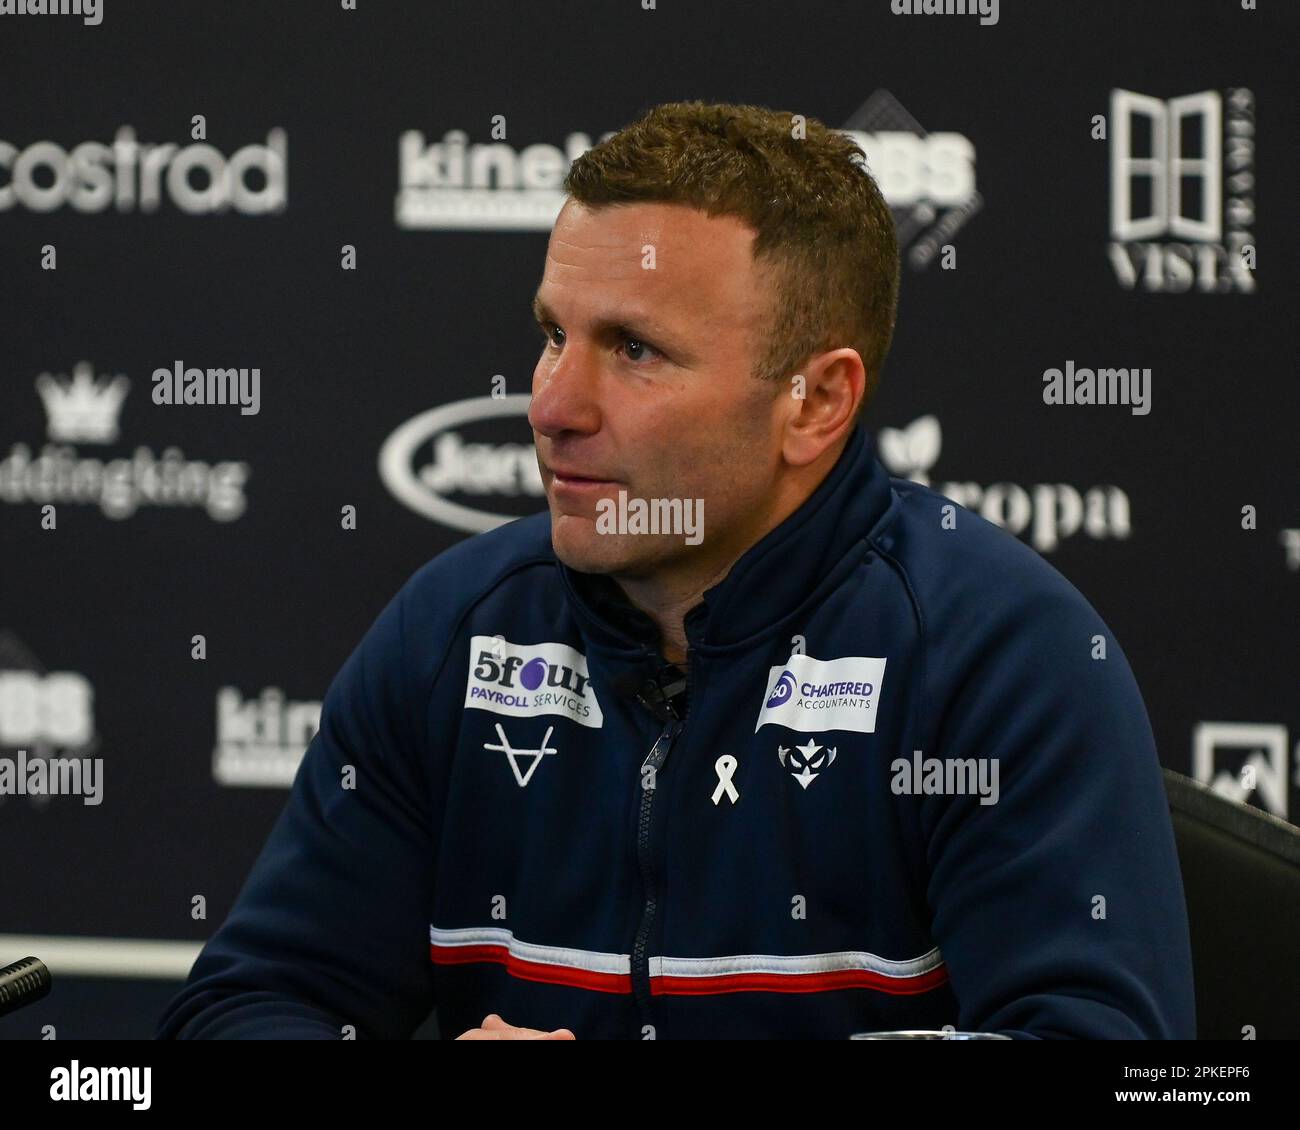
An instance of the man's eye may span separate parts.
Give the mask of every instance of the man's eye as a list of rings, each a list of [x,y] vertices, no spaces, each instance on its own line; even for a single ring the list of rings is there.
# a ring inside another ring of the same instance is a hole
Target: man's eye
[[[622,346],[626,351],[630,360],[637,361],[645,359],[647,351],[655,356],[662,356],[654,346],[630,336],[623,339]]]
[[[563,336],[564,331],[557,326],[547,324],[538,326],[548,344],[563,345]],[[553,338],[553,334],[561,335],[559,342]]]

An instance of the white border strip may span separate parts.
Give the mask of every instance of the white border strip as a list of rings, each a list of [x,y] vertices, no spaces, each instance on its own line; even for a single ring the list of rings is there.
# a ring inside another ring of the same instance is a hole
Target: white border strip
[[[935,948],[920,957],[904,960],[887,959],[862,951],[845,951],[806,955],[743,955],[701,958],[651,957],[650,962],[650,975],[690,978],[702,978],[731,975],[768,974],[789,975],[816,974],[853,971],[864,971],[894,978],[906,978],[918,976],[938,968],[943,963],[940,951]]]
[[[0,934],[0,967],[29,956],[39,958],[50,970],[52,975],[144,979],[185,980],[204,943],[175,941],[102,937]]]
[[[630,955],[609,953],[543,945],[517,940],[509,929],[501,928],[474,928],[442,929],[430,925],[430,940],[432,944],[447,947],[482,945],[503,945],[513,957],[530,962],[566,967],[591,972],[620,975],[630,975]]]
[[[914,959],[892,960],[862,951],[845,951],[806,955],[741,955],[701,958],[650,957],[649,975],[700,978],[730,975],[761,974],[811,974],[850,971],[866,971],[893,978],[910,978],[933,971],[942,965],[943,959],[938,947]],[[629,974],[631,956],[521,942],[507,928],[478,928],[443,929],[430,925],[430,943],[448,947],[479,945],[504,946],[513,957],[534,962],[603,973]]]

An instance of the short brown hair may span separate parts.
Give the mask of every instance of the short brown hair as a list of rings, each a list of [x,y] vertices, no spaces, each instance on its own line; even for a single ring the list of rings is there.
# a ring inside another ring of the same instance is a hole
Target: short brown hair
[[[776,381],[790,378],[807,359],[821,351],[848,346],[859,351],[867,375],[862,407],[871,399],[892,339],[897,311],[900,266],[896,234],[891,211],[865,165],[865,154],[851,138],[813,118],[756,106],[689,101],[663,104],[574,160],[563,185],[572,198],[589,207],[641,202],[682,203],[711,214],[737,216],[755,230],[753,259],[772,266],[775,298],[771,331],[754,375]]]

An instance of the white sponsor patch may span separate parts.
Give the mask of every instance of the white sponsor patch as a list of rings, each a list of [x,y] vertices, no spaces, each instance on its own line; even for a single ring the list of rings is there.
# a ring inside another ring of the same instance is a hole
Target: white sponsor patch
[[[823,661],[807,655],[791,655],[785,664],[770,668],[769,677],[755,731],[766,725],[774,724],[805,733],[838,730],[873,733],[886,658],[852,656]]]
[[[603,716],[591,684],[585,656],[568,645],[550,642],[525,645],[511,643],[500,636],[472,636],[465,706],[517,717],[556,714],[593,728],[603,727]]]

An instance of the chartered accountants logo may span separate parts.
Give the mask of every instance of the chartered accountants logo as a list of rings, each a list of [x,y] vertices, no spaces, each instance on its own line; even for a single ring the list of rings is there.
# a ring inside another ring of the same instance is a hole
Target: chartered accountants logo
[[[867,168],[893,212],[900,250],[911,268],[920,269],[928,266],[982,207],[984,201],[976,187],[976,149],[972,141],[958,131],[927,131],[891,92],[883,89],[875,91],[849,118],[841,129],[863,148]]]
[[[432,408],[399,425],[383,444],[378,461],[379,476],[391,494],[410,509],[445,526],[472,533],[483,532],[546,508],[545,493],[526,416],[531,398],[527,393],[472,398]],[[519,440],[503,440],[504,435],[519,435]],[[470,438],[474,432],[484,433],[481,439]]]
[[[188,460],[179,447],[165,447],[159,455],[150,446],[136,446],[132,452],[81,454],[79,445],[109,446],[120,442],[122,411],[132,383],[123,373],[95,375],[91,362],[79,361],[71,374],[43,372],[35,378],[35,388],[46,416],[46,442],[34,451],[36,445],[15,441],[0,461],[0,505],[47,507],[40,520],[53,529],[59,505],[90,505],[115,521],[130,518],[142,508],[203,508],[213,521],[233,521],[246,510],[245,487],[251,472],[247,462]],[[0,419],[13,419],[13,413],[6,411]]]
[[[1129,538],[1132,529],[1129,496],[1122,488],[1111,484],[1080,488],[1060,482],[1042,483],[1029,486],[1006,482],[984,485],[968,481],[931,482],[931,474],[942,447],[942,430],[938,418],[928,414],[901,428],[881,427],[877,433],[879,456],[891,474],[929,486],[951,500],[1025,540],[1042,553],[1050,552],[1070,537],[1079,536],[1100,540]]]
[[[787,669],[781,673],[773,690],[767,701],[766,706],[772,708],[783,704],[792,698],[796,687],[796,681],[794,675]]]
[[[1110,120],[1110,261],[1119,285],[1127,290],[1155,292],[1251,293],[1256,289],[1255,198],[1255,96],[1250,89],[1236,87],[1220,92],[1213,89],[1166,100],[1123,89],[1112,90]]]
[[[403,131],[398,142],[399,188],[395,203],[396,226],[406,229],[445,230],[549,231],[564,202],[562,183],[571,163],[594,145],[587,133],[569,132],[562,147],[541,141],[518,147],[508,139],[505,118],[498,115],[487,141],[471,143],[466,131],[449,129],[440,141],[429,142],[422,130]],[[602,141],[613,135],[611,131],[601,136]]]
[[[885,657],[852,656],[823,661],[806,654],[793,654],[784,665],[771,668],[755,730],[773,724],[804,732],[843,730],[870,733],[875,732],[877,705],[887,662]]]
[[[558,715],[592,728],[603,727],[603,714],[591,683],[586,657],[568,645],[552,642],[523,645],[510,642],[500,636],[474,635],[471,640],[466,693],[463,706],[516,717]]]
[[[287,134],[283,128],[271,128],[264,143],[247,144],[228,156],[208,142],[147,144],[137,142],[135,130],[126,124],[118,129],[112,143],[85,140],[69,148],[51,139],[19,144],[0,138],[0,213],[15,209],[47,214],[64,207],[83,213],[156,213],[166,204],[187,215],[234,213],[249,216],[281,212],[287,207]]]

